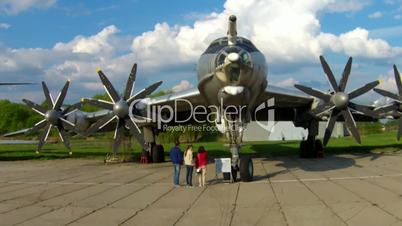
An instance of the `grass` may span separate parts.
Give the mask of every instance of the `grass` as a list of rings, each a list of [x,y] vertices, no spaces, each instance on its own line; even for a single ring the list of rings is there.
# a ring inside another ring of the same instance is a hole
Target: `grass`
[[[39,154],[35,154],[36,144],[0,145],[0,160],[5,161],[21,160],[42,159],[84,158],[89,159],[104,159],[105,155],[111,150],[111,142],[110,138],[89,138],[88,139],[78,138],[72,139],[71,143],[73,150],[73,155],[69,156],[67,151],[62,142],[44,144],[43,151]],[[362,145],[357,144],[351,137],[337,138],[332,138],[324,151],[328,154],[342,154],[346,153],[357,154],[365,154],[387,152],[396,152],[402,150],[402,142],[396,141],[396,132],[392,131],[376,134],[362,135]],[[255,157],[288,156],[291,155],[297,156],[300,141],[265,141],[261,142],[248,142],[244,143],[241,149],[241,153]],[[209,153],[209,157],[229,157],[230,153],[227,147],[220,142],[201,142],[193,144],[196,149],[202,144]],[[141,151],[137,143],[130,148],[124,148],[134,155],[134,159],[138,159]],[[172,148],[173,144],[164,144],[165,151],[165,155],[168,156],[168,151]],[[181,148],[184,149],[188,144],[182,144]]]

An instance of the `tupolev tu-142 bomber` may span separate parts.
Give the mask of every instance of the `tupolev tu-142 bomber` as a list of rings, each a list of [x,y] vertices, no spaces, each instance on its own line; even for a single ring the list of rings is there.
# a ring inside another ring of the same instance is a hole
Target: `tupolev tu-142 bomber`
[[[0,225],[402,225],[402,142],[402,82],[398,67],[402,64],[401,1],[327,0],[300,1],[256,0],[246,2],[235,0],[176,3],[160,1],[156,2],[131,1],[101,2],[31,1],[0,1]]]

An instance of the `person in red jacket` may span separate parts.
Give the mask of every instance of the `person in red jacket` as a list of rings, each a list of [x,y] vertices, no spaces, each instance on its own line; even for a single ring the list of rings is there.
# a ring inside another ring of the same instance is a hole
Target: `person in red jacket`
[[[198,152],[196,160],[196,165],[198,177],[199,183],[199,187],[204,187],[205,185],[206,168],[207,164],[207,153],[204,147],[202,146],[200,146],[198,150]]]

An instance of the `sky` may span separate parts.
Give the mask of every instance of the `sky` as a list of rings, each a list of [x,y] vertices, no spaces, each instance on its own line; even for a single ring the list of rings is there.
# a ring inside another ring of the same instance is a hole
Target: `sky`
[[[235,14],[238,18],[238,35],[248,38],[264,53],[268,64],[268,83],[292,89],[295,82],[323,90],[329,90],[329,85],[319,63],[319,55],[324,55],[339,80],[349,56],[353,57],[354,62],[347,90],[352,90],[374,80],[382,79],[381,89],[396,90],[392,69],[394,63],[402,69],[402,0],[386,0],[382,1],[366,0],[253,0],[246,1],[236,0],[205,0],[201,1],[189,0],[164,1],[160,0],[84,1],[50,0],[0,0],[0,82],[46,82],[55,97],[67,79],[72,80],[66,103],[77,103],[81,97],[88,97],[105,92],[95,71],[100,67],[119,91],[123,89],[133,62],[139,63],[135,91],[160,80],[164,81],[161,89],[177,92],[197,86],[196,73],[196,66],[198,58],[212,40],[226,35],[228,15]],[[9,99],[19,103],[23,97],[39,102],[45,100],[40,85],[20,87],[0,87],[0,99]],[[377,94],[372,92],[362,97],[368,100],[379,98]]]

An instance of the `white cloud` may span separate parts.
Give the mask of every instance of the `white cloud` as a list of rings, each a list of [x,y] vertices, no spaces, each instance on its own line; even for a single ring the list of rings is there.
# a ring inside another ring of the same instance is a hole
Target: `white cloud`
[[[226,0],[224,7],[224,11],[220,13],[213,13],[195,22],[193,26],[171,26],[165,23],[157,24],[153,31],[149,31],[134,39],[132,46],[133,53],[138,53],[138,58],[145,66],[163,67],[169,65],[191,62],[195,62],[210,41],[225,34],[228,15],[233,14],[238,16],[238,34],[250,38],[254,43],[268,58],[268,62],[275,64],[288,63],[316,62],[318,56],[329,50],[355,56],[361,56],[374,59],[395,57],[401,53],[401,49],[393,47],[383,40],[369,38],[367,29],[357,28],[352,31],[346,32],[338,36],[328,33],[321,32],[321,27],[318,17],[319,13],[325,11],[333,11],[342,12],[359,10],[370,3],[369,1],[341,1],[321,0],[299,1],[294,0],[286,1],[275,0],[265,1],[250,1]],[[160,62],[155,66],[155,60]]]
[[[368,18],[374,19],[381,18],[383,16],[382,12],[378,11],[377,11],[375,12],[374,12],[368,15]]]
[[[95,35],[89,37],[77,36],[71,41],[67,43],[57,43],[54,47],[55,50],[66,51],[70,51],[74,53],[99,54],[100,52],[104,53],[108,53],[113,52],[114,48],[110,42],[110,37],[116,34],[118,31],[117,26],[112,25],[105,28],[101,31]]]
[[[394,15],[394,19],[395,19],[397,20],[402,19],[402,14],[396,14],[398,15]]]
[[[277,86],[286,88],[291,87],[293,87],[295,84],[300,83],[298,81],[293,78],[289,78],[287,79],[286,79],[275,84]]]
[[[365,58],[379,59],[383,59],[396,57],[402,55],[402,47],[394,47],[390,46],[387,42],[381,39],[373,39],[369,38],[369,31],[365,29],[361,28],[357,28],[353,30],[336,36],[332,34],[326,34],[322,33],[319,37],[321,45],[325,48],[330,49],[335,52],[343,52],[350,56]]]
[[[363,9],[366,6],[370,4],[370,1],[366,0],[336,0],[338,1],[333,1],[328,5],[328,9],[333,12],[342,12],[359,11]]]
[[[387,38],[400,37],[402,34],[402,25],[398,25],[398,26],[385,27],[377,29],[371,30],[369,32],[369,36],[373,38]]]
[[[395,93],[397,89],[395,79],[393,73],[394,72],[389,71],[388,75],[381,75],[380,74],[379,79],[381,82],[379,86],[378,84],[378,88],[390,91]]]
[[[181,80],[179,84],[178,84],[173,87],[172,86],[172,90],[174,93],[179,92],[192,88],[193,86],[189,81],[185,80]]]
[[[90,96],[102,90],[95,70],[99,67],[103,69],[117,89],[123,86],[127,78],[130,68],[135,61],[139,64],[136,86],[144,86],[158,80],[166,81],[168,87],[181,81],[174,89],[181,90],[185,87],[192,87],[191,82],[195,81],[195,74],[194,69],[198,58],[212,40],[226,35],[228,15],[235,14],[238,18],[238,34],[251,40],[265,55],[271,65],[283,65],[286,70],[303,68],[307,64],[318,64],[318,56],[327,52],[332,52],[356,56],[367,59],[384,59],[389,60],[402,55],[402,49],[391,45],[384,40],[370,37],[370,32],[363,28],[359,28],[337,35],[322,31],[319,19],[323,13],[333,12],[336,8],[335,1],[331,0],[269,0],[265,1],[259,0],[242,1],[238,0],[227,0],[224,5],[224,10],[199,17],[192,26],[170,25],[162,22],[155,25],[154,29],[146,32],[136,37],[129,37],[120,35],[116,26],[112,25],[91,36],[76,36],[72,41],[56,43],[52,49],[15,49],[0,47],[0,71],[4,80],[20,77],[25,81],[40,81],[44,79],[57,87],[61,86],[67,78],[71,78],[74,84],[69,95],[84,96]],[[345,6],[341,11],[355,11],[364,6],[366,1],[352,1],[354,5]],[[278,84],[284,86],[290,86],[295,83],[296,79],[286,79]]]
[[[48,8],[54,5],[57,1],[58,0],[0,0],[0,13],[3,14],[14,15],[31,8]]]
[[[0,23],[0,29],[7,29],[11,27],[11,25],[7,23]]]

